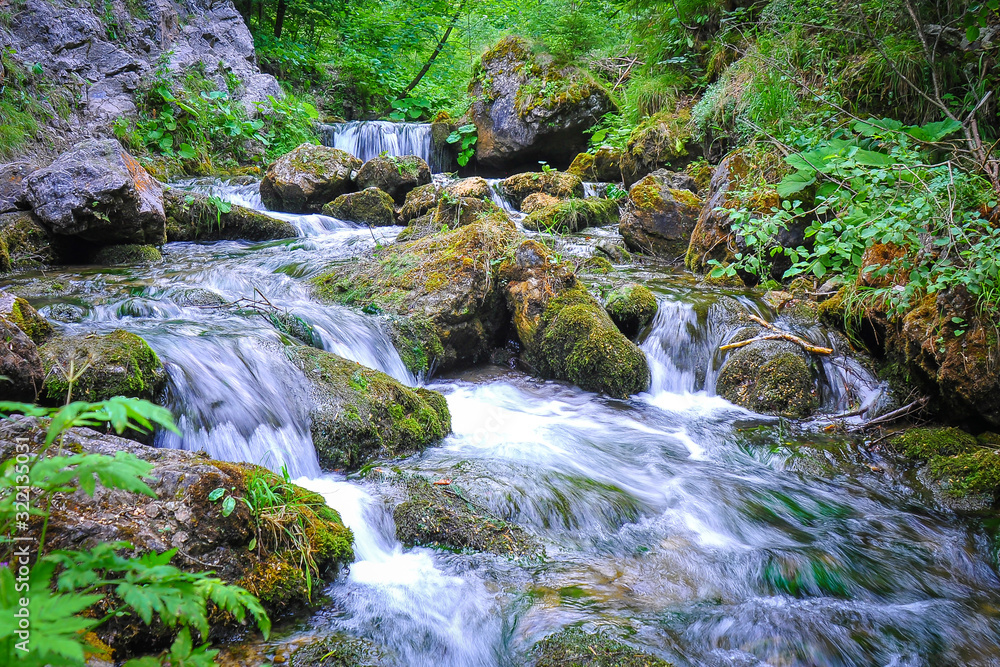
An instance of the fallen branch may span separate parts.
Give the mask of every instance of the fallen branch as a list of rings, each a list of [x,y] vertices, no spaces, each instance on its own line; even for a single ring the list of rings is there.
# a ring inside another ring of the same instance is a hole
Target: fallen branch
[[[924,396],[902,407],[873,419],[865,423],[862,427],[868,428],[882,424],[889,423],[923,410],[930,398]]]
[[[770,323],[757,316],[752,314],[748,314],[749,319],[775,333],[755,337],[751,339],[746,340],[721,346],[719,351],[726,351],[743,347],[759,341],[776,340],[784,340],[798,345],[808,352],[821,355],[829,355],[833,353],[833,349],[814,345],[808,342],[800,337],[785,331],[779,329]]]

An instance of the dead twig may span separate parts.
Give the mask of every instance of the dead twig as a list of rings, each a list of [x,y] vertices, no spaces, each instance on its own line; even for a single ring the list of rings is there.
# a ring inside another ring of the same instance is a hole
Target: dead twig
[[[821,355],[829,355],[833,353],[833,349],[814,345],[798,336],[779,329],[772,324],[753,314],[748,314],[748,318],[774,333],[759,336],[746,340],[721,346],[719,351],[726,351],[743,347],[759,341],[774,340],[784,340],[798,345],[808,352]]]

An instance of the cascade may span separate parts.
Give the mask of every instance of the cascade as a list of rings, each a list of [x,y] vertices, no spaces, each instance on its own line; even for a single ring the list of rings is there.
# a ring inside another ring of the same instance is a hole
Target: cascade
[[[447,152],[437,148],[432,144],[431,123],[404,123],[384,121],[351,121],[347,122],[323,125],[321,136],[324,145],[343,150],[365,161],[384,153],[391,156],[416,155],[425,160],[434,174],[451,169],[453,160]]]

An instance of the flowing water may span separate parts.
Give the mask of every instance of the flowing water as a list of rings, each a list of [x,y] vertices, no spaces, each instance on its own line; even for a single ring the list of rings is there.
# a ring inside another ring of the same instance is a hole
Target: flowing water
[[[435,173],[452,168],[453,159],[447,152],[435,148],[431,139],[431,123],[400,123],[385,121],[350,121],[350,122],[322,125],[322,140],[324,145],[344,150],[365,161],[384,153],[391,156],[415,155],[424,159]]]
[[[491,365],[432,380],[428,386],[447,396],[454,432],[438,445],[393,466],[434,479],[451,478],[496,515],[525,526],[545,547],[547,558],[521,563],[493,556],[404,548],[396,541],[387,490],[371,482],[320,472],[309,438],[305,381],[282,353],[287,340],[252,310],[252,301],[276,303],[314,327],[317,345],[415,384],[375,318],[310,300],[305,280],[333,260],[356,256],[377,243],[390,243],[399,228],[361,229],[325,216],[283,216],[298,226],[300,238],[263,243],[169,244],[160,264],[123,268],[74,267],[7,281],[67,331],[127,329],[143,336],[168,364],[168,404],[178,416],[183,436],[161,436],[160,446],[205,449],[215,457],[288,467],[299,483],[322,493],[355,532],[357,558],[348,575],[328,588],[330,602],[298,631],[311,633],[348,632],[383,645],[399,666],[525,665],[531,644],[566,625],[609,626],[631,643],[681,665],[918,666],[1000,664],[1000,584],[982,527],[940,509],[923,489],[843,439],[822,433],[823,421],[801,425],[750,413],[714,395],[722,344],[734,334],[731,313],[743,309],[770,318],[768,309],[746,293],[701,290],[682,275],[645,276],[661,302],[658,317],[640,338],[653,374],[648,392],[620,401]],[[827,415],[879,402],[880,387],[860,364],[839,355],[817,369]],[[191,181],[182,184],[260,208],[253,187]],[[826,332],[801,327],[797,332],[817,342],[829,342]]]

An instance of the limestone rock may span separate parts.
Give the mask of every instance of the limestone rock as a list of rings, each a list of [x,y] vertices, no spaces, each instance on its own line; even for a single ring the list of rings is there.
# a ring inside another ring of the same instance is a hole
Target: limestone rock
[[[689,245],[691,234],[696,224],[701,202],[691,190],[694,186],[693,180],[688,176],[663,170],[650,174],[632,186],[621,218],[620,231],[628,247],[633,250],[652,254],[670,259],[682,258]]]
[[[361,168],[362,161],[342,150],[310,144],[302,144],[291,152],[277,159],[268,169],[260,185],[260,192],[263,202],[268,209],[295,213],[320,212],[325,204],[354,189],[352,174]]]
[[[374,226],[390,226],[396,223],[394,204],[392,197],[382,190],[373,186],[357,192],[342,195],[327,205],[323,209],[324,214],[345,221]]]
[[[376,187],[384,191],[398,204],[403,204],[408,193],[416,187],[429,184],[431,180],[430,170],[426,162],[418,156],[380,156],[371,159],[364,163],[357,175],[356,180],[358,187],[362,189]]]

